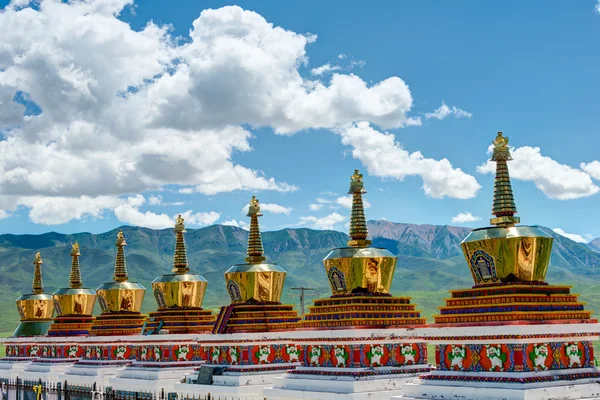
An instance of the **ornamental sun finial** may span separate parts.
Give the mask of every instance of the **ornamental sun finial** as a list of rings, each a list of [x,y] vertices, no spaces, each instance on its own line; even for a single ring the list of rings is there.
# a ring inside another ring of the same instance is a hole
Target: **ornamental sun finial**
[[[260,210],[260,207],[259,200],[253,195],[249,203],[249,208],[247,216],[251,217],[251,216],[255,215],[257,216],[261,216],[263,215]]]
[[[186,232],[184,223],[184,219],[180,213],[176,219],[175,230],[175,232]]]
[[[34,265],[38,265],[43,263],[40,251],[36,252],[35,257],[33,263]]]
[[[80,247],[77,241],[75,241],[72,246],[71,254],[69,255],[74,256],[80,256]]]
[[[512,160],[509,149],[508,145],[509,141],[509,138],[504,136],[502,132],[498,132],[497,136],[496,136],[495,140],[491,140],[494,147],[492,156],[491,161],[496,161],[503,160],[505,161]]]
[[[125,246],[127,245],[125,240],[124,235],[122,230],[119,230],[116,241],[115,246],[119,247],[120,246]]]

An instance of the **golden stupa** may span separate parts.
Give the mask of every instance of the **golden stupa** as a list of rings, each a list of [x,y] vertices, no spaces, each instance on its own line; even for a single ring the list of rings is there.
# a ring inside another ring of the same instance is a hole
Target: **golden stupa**
[[[263,215],[260,211],[259,199],[252,195],[247,215],[250,219],[250,228],[247,251],[246,263],[234,265],[225,272],[225,277],[227,289],[233,303],[261,302],[268,303],[276,303],[280,301],[286,274],[285,270],[278,265],[266,263],[264,253],[258,218]]]
[[[415,305],[410,303],[410,297],[396,297],[389,294],[394,274],[397,258],[386,249],[371,247],[364,210],[362,195],[366,193],[363,182],[363,175],[356,169],[351,177],[349,194],[352,194],[352,206],[350,222],[350,239],[347,247],[333,249],[323,261],[332,293],[331,297],[314,301],[314,305],[309,307],[309,312],[304,318],[303,327],[313,329],[346,329],[354,327],[392,327],[421,325],[425,323]]]
[[[114,271],[113,282],[101,284],[96,290],[98,297],[98,301],[102,311],[101,315],[97,317],[92,328],[91,334],[95,336],[102,335],[118,335],[139,334],[145,321],[146,315],[140,313],[146,288],[140,284],[135,282],[129,282],[124,251],[124,247],[127,245],[122,230],[119,230],[115,245],[117,251]]]
[[[591,319],[591,311],[585,310],[585,303],[579,301],[578,295],[570,292],[571,286],[551,285],[545,281],[552,249],[553,238],[541,229],[534,226],[516,226],[521,220],[515,216],[517,212],[508,170],[507,161],[512,159],[508,145],[508,139],[500,131],[493,142],[493,153],[490,161],[496,161],[496,172],[494,188],[493,217],[489,222],[495,226],[473,230],[461,243],[464,255],[475,284],[472,288],[451,291],[451,298],[445,299],[445,306],[440,307],[440,313],[434,316],[435,324],[488,324],[497,325],[501,323],[568,323],[597,322]]]
[[[297,328],[300,318],[292,305],[283,305],[280,301],[287,271],[277,265],[266,262],[259,225],[258,217],[262,216],[258,199],[252,195],[247,215],[250,219],[250,228],[248,240],[246,263],[234,265],[224,273],[226,286],[231,299],[231,305],[222,307],[212,333],[259,332],[292,330]]]
[[[21,317],[21,321],[12,336],[40,336],[46,333],[52,323],[54,310],[53,303],[54,301],[52,295],[44,293],[41,266],[43,263],[40,252],[37,252],[33,263],[35,267],[32,287],[33,289],[32,293],[22,295],[16,300],[17,308]]]
[[[200,333],[212,330],[215,317],[210,310],[203,310],[202,305],[208,283],[206,279],[200,275],[191,273],[188,264],[186,245],[184,235],[186,231],[183,218],[180,214],[176,220],[174,231],[176,235],[172,274],[162,275],[152,281],[153,293],[159,309],[151,313],[147,326],[155,330],[164,329],[170,333]]]
[[[362,195],[366,193],[362,179],[362,175],[357,169],[351,177],[349,194],[353,196],[350,226],[350,239],[347,247],[335,249],[329,253],[323,261],[333,295],[356,293],[389,293],[395,269],[397,258],[386,249],[370,247],[371,241],[367,240],[368,232],[364,210]]]
[[[81,254],[79,245],[76,241],[72,246],[70,254],[72,258],[70,277],[70,287],[56,290],[53,294],[55,310],[57,314],[48,334],[52,336],[74,336],[87,335],[93,319],[92,315],[95,301],[97,296],[94,290],[82,287],[82,280],[79,259]]]
[[[494,147],[491,160],[496,162],[496,175],[494,189],[493,217],[489,222],[496,227],[483,228],[472,231],[461,244],[475,283],[480,284],[499,282],[543,282],[547,272],[551,254],[553,238],[538,227],[528,226],[514,226],[521,221],[515,215],[517,211],[515,203],[508,169],[507,162],[512,159],[508,145],[508,139],[500,131],[492,142]]]

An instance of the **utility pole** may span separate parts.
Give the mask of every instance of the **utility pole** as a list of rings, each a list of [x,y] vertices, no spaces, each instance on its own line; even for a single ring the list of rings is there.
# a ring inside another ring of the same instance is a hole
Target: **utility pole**
[[[302,287],[294,287],[289,289],[293,290],[298,291],[300,292],[299,296],[300,300],[301,316],[305,314],[305,292],[307,291],[311,291],[315,290],[315,288],[305,287],[300,286]]]

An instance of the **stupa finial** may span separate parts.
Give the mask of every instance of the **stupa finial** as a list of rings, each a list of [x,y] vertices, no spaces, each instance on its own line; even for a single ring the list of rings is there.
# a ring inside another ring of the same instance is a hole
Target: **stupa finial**
[[[503,136],[502,132],[498,132],[496,139],[492,141],[494,147],[491,161],[496,161],[496,172],[494,188],[494,200],[492,213],[495,217],[490,219],[490,223],[499,227],[510,227],[520,222],[520,218],[514,216],[517,212],[512,189],[507,162],[512,159],[508,145],[509,139],[508,137]]]
[[[246,262],[250,264],[259,264],[265,261],[263,245],[259,226],[258,217],[263,215],[260,210],[259,200],[253,195],[249,204],[248,216],[250,217],[250,229],[248,241]]]
[[[32,286],[34,294],[40,294],[44,292],[42,277],[41,265],[43,263],[40,252],[38,251],[35,256],[33,263],[35,266],[33,282]]]
[[[184,222],[184,218],[179,214],[176,220],[174,231],[176,234],[176,243],[175,248],[173,265],[174,267],[173,272],[177,274],[185,274],[189,272],[185,240],[183,234],[187,232],[185,229]]]
[[[366,247],[370,245],[371,241],[367,240],[368,234],[368,230],[364,213],[364,208],[362,194],[366,193],[362,179],[363,175],[359,173],[359,169],[355,169],[354,173],[351,177],[350,189],[348,193],[352,195],[352,208],[350,222],[350,231],[349,233],[351,240],[347,242],[349,247]]]
[[[80,269],[79,258],[81,254],[80,251],[80,247],[77,241],[75,241],[72,246],[72,249],[70,254],[72,258],[72,262],[70,276],[70,287],[76,289],[81,288],[82,286],[81,270]]]
[[[125,257],[124,252],[124,247],[127,246],[122,230],[118,231],[115,247],[117,247],[117,252],[115,264],[114,275],[113,279],[117,282],[124,282],[128,281],[128,276]]]

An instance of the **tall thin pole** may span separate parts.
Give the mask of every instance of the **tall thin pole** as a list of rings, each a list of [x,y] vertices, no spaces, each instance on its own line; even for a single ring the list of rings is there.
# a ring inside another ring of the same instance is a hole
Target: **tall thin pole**
[[[305,287],[293,287],[295,288],[291,288],[291,290],[295,290],[300,292],[299,299],[300,297],[300,301],[301,315],[305,315],[305,292],[307,291],[311,291],[315,290],[315,288]]]

